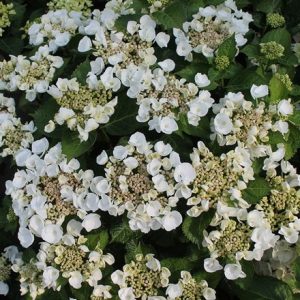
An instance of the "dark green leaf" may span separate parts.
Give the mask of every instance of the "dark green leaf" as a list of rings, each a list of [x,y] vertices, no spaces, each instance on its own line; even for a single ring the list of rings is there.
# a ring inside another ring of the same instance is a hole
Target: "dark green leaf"
[[[86,141],[81,142],[78,136],[78,132],[72,132],[68,131],[63,135],[62,140],[62,152],[67,156],[68,160],[78,157],[85,153],[92,147],[96,140],[97,136],[97,135],[96,131],[91,132],[90,131],[88,140]]]
[[[279,80],[276,76],[273,76],[269,83],[270,95],[270,102],[273,103],[277,103],[281,100],[286,98],[288,95],[288,91],[286,87],[282,82],[283,81]]]
[[[267,82],[267,80],[257,73],[255,68],[250,68],[252,69],[246,69],[241,72],[235,77],[231,79],[230,80],[227,86],[227,90],[233,92],[247,90],[249,90],[253,84],[259,85],[268,83]]]
[[[210,130],[209,119],[208,117],[201,118],[201,119],[198,126],[194,126],[189,124],[187,118],[186,114],[181,114],[180,117],[179,122],[178,120],[179,129],[187,134],[191,135],[192,136],[201,137],[201,139],[205,139],[209,137],[208,136],[207,134]]]
[[[273,277],[261,276],[254,275],[253,279],[244,286],[240,284],[239,287],[244,293],[250,295],[241,299],[255,299],[276,300],[293,300],[293,295],[291,290],[287,284]],[[255,298],[250,298],[251,294]]]
[[[111,242],[118,242],[120,243],[125,244],[130,240],[140,235],[140,232],[135,232],[131,230],[127,222],[125,220],[123,223],[113,226],[110,231],[111,237],[112,237]]]
[[[33,116],[34,123],[37,128],[39,132],[44,133],[44,127],[48,124],[49,120],[53,120],[54,119],[54,115],[58,112],[59,108],[59,106],[55,100],[51,97],[47,98],[48,99],[45,99],[34,113]]]
[[[230,60],[233,60],[235,56],[237,51],[236,46],[235,35],[232,35],[232,36],[225,40],[219,47],[217,52],[219,56],[225,56],[229,57]]]
[[[84,85],[86,84],[86,80],[88,72],[90,72],[91,69],[90,62],[87,58],[85,61],[78,65],[72,74],[71,78],[77,78],[78,82]]]
[[[87,240],[86,244],[87,246],[90,250],[94,250],[97,246],[98,247],[103,250],[107,245],[109,241],[109,235],[107,230],[103,229],[104,230],[100,230],[100,232],[92,233],[86,235]]]
[[[138,107],[134,101],[136,100],[125,97],[119,97],[118,103],[115,109],[115,113],[113,115],[110,119],[109,123],[108,123],[101,127],[105,129],[108,134],[117,136],[128,135],[134,132],[138,129],[146,125],[147,124],[139,123],[136,119],[138,112]]]
[[[257,2],[256,9],[259,11],[266,13],[276,12],[280,7],[281,5],[281,0],[258,0]]]
[[[0,40],[0,51],[1,49],[4,53],[12,55],[18,55],[21,53],[23,46],[23,40],[19,38],[15,37],[9,37],[5,38],[1,37]]]
[[[278,28],[280,29],[275,29],[270,31],[265,34],[261,40],[262,43],[271,42],[269,41],[274,41],[280,44],[285,47],[286,50],[290,49],[291,45],[291,36],[289,32],[284,28]]]
[[[203,212],[199,217],[194,217],[186,216],[182,225],[182,230],[187,239],[191,241],[191,242],[200,246],[202,242],[203,238],[203,230],[207,228],[209,225],[215,213],[212,209],[207,212]]]
[[[268,195],[271,189],[269,184],[264,178],[258,177],[254,180],[249,182],[249,183],[247,187],[243,192],[243,198],[250,204],[255,204],[259,202],[263,197]]]

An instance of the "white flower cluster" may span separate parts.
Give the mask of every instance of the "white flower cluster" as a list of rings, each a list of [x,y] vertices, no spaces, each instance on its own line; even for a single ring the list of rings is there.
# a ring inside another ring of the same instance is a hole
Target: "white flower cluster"
[[[23,247],[28,248],[34,241],[34,235],[49,243],[54,244],[59,242],[63,237],[63,230],[62,225],[67,217],[80,218],[80,222],[73,220],[76,227],[82,227],[88,232],[101,226],[100,215],[87,212],[95,212],[99,206],[99,199],[97,195],[91,191],[94,176],[93,171],[89,170],[84,171],[80,169],[79,161],[75,159],[67,160],[66,156],[62,154],[61,145],[59,144],[49,149],[49,143],[46,138],[32,142],[31,150],[25,149],[17,153],[16,158],[16,163],[21,169],[15,173],[13,180],[6,181],[6,194],[11,196],[12,200],[12,205],[15,215],[18,216],[20,225],[18,235],[20,242]]]
[[[154,146],[147,142],[145,136],[141,133],[137,132],[131,136],[126,146],[116,146],[113,151],[113,155],[108,157],[107,153],[104,151],[98,156],[97,160],[98,164],[105,166],[105,177],[98,177],[96,188],[101,197],[100,202],[100,209],[106,211],[110,214],[115,216],[123,214],[127,211],[127,216],[129,219],[129,225],[132,230],[140,230],[145,233],[162,228],[170,232],[181,224],[182,218],[181,214],[176,210],[176,206],[179,199],[175,194],[176,190],[176,177],[174,178],[175,167],[180,165],[179,155],[173,151],[171,146],[162,142],[157,142]]]
[[[26,99],[30,101],[34,101],[38,93],[44,93],[48,90],[49,84],[53,79],[55,71],[63,65],[63,59],[58,56],[54,56],[50,55],[48,46],[43,46],[38,49],[34,56],[31,56],[29,59],[22,55],[16,56],[11,55],[9,60],[0,62],[0,89],[3,90],[13,91],[20,90],[26,92]]]
[[[125,33],[116,31],[112,24],[108,24],[102,20],[103,16],[102,13],[100,16],[96,16],[90,20],[80,28],[81,33],[85,35],[78,44],[78,52],[85,52],[92,49],[94,56],[101,57],[106,65],[110,65],[115,67],[115,72],[125,69],[132,64],[136,66],[151,66],[155,64],[157,59],[155,55],[154,44],[158,45],[161,48],[167,47],[170,37],[169,35],[163,32],[156,33],[156,22],[148,15],[143,15],[140,19],[140,23],[133,21],[129,21],[127,25],[127,30]],[[93,40],[88,36],[94,36]]]
[[[114,108],[117,103],[117,97],[113,98],[112,91],[116,91],[115,87],[107,86],[104,81],[98,80],[95,74],[91,71],[85,86],[78,82],[76,78],[69,79],[61,78],[58,79],[56,85],[50,86],[48,92],[56,101],[60,106],[59,111],[54,115],[54,120],[50,120],[48,124],[44,127],[46,132],[52,132],[55,128],[55,123],[61,125],[65,124],[72,130],[78,131],[80,139],[83,141],[87,141],[90,132],[98,128],[100,124],[104,124],[108,122],[110,117],[114,112]],[[102,76],[107,76],[107,71],[104,75]],[[94,63],[92,67],[96,67]]]
[[[51,10],[47,13],[43,15],[40,19],[35,20],[29,27],[27,32],[29,36],[29,42],[31,45],[38,46],[44,44],[48,45],[51,52],[56,52],[59,48],[67,45],[72,37],[77,33],[78,28],[82,23],[83,20],[82,13],[73,11],[69,12],[65,9],[59,10]]]
[[[92,250],[85,244],[87,239],[80,234],[82,227],[75,225],[70,221],[67,227],[67,232],[62,238],[62,240],[54,244],[42,242],[36,257],[32,258],[29,262],[25,262],[21,259],[16,260],[12,266],[12,270],[20,275],[20,287],[21,295],[29,294],[34,300],[39,295],[43,294],[48,289],[52,289],[58,292],[61,288],[61,277],[67,279],[70,286],[76,289],[81,289],[83,282],[94,288],[93,294],[107,296],[102,299],[107,299],[111,298],[110,291],[110,286],[101,284],[102,273],[106,266],[114,264],[114,257],[110,254],[103,254],[103,251],[99,248]]]
[[[113,283],[119,286],[118,295],[121,300],[133,300],[137,299],[158,300],[172,300],[195,299],[216,300],[216,294],[214,290],[209,288],[206,280],[196,281],[188,271],[181,271],[181,278],[176,285],[169,282],[169,277],[172,275],[168,268],[162,267],[160,261],[155,258],[153,254],[141,255],[143,254],[137,254],[134,260],[124,266],[123,271],[119,270],[115,271],[111,276]]]
[[[269,144],[269,133],[277,131],[284,136],[289,132],[289,126],[286,118],[293,113],[294,108],[290,100],[283,99],[277,104],[272,104],[268,105],[263,101],[258,101],[256,105],[254,102],[245,100],[244,96],[241,92],[235,93],[229,93],[222,98],[219,103],[213,105],[213,111],[216,115],[211,122],[211,128],[213,133],[211,137],[212,140],[216,139],[220,146],[229,145],[234,145],[240,142],[250,151],[252,158],[264,157],[271,154],[272,150]],[[266,86],[258,86],[253,85],[251,92],[252,96],[257,99],[268,95],[268,90]]]
[[[226,204],[230,201],[241,207],[249,207],[248,203],[242,198],[242,192],[247,186],[248,181],[254,179],[254,172],[252,167],[252,163],[249,152],[245,149],[241,147],[237,147],[233,150],[219,156],[214,156],[205,145],[203,142],[198,142],[198,144],[191,155],[192,164],[196,173],[196,177],[193,181],[191,189],[186,189],[184,196],[187,200],[187,205],[192,206],[188,211],[187,214],[193,217],[197,217],[202,213],[218,206]]]
[[[281,241],[285,241],[290,245],[298,242],[300,229],[300,221],[298,217],[300,209],[300,175],[297,174],[295,169],[288,161],[281,161],[280,173],[284,174],[284,177],[275,175],[269,179],[271,188],[270,194],[261,198],[261,200],[254,206],[247,208],[232,207],[218,202],[216,215],[210,224],[213,230],[209,232],[204,231],[204,236],[203,245],[209,249],[211,258],[205,259],[204,266],[206,271],[210,272],[214,272],[223,268],[216,258],[227,258],[233,262],[226,265],[224,269],[225,275],[228,279],[232,280],[245,277],[245,273],[242,270],[240,263],[241,259],[261,261],[266,250],[274,248]]]
[[[144,81],[140,92],[134,96],[137,100],[139,107],[137,119],[140,122],[148,122],[150,130],[154,130],[160,133],[170,134],[178,130],[178,126],[177,121],[181,114],[187,117],[189,125],[197,126],[201,118],[205,116],[214,102],[209,91],[199,89],[198,87],[203,87],[211,84],[206,75],[198,73],[195,77],[196,84],[192,83],[188,83],[183,79],[178,79],[169,72],[175,68],[175,64],[172,60],[168,59],[159,63],[161,68],[157,68],[151,73],[143,75]],[[136,90],[132,84],[129,89]]]
[[[15,102],[13,98],[9,98],[0,93],[0,150],[1,148],[0,156],[5,157],[9,155],[15,156],[20,149],[28,148],[34,139],[32,133],[36,130],[32,121],[28,123],[23,124],[20,118],[17,118],[15,112]]]
[[[238,47],[243,46],[247,41],[244,36],[249,30],[249,23],[253,21],[252,16],[248,13],[238,9],[234,1],[232,0],[227,0],[222,4],[221,4],[216,7],[211,5],[204,8],[200,8],[198,13],[193,16],[193,20],[189,22],[185,22],[183,25],[183,30],[176,28],[173,29],[173,33],[176,38],[176,43],[177,47],[176,51],[179,56],[183,56],[189,61],[193,61],[193,52],[202,54],[207,57],[212,57],[215,53],[220,45],[228,38],[233,35],[235,36],[236,43]]]

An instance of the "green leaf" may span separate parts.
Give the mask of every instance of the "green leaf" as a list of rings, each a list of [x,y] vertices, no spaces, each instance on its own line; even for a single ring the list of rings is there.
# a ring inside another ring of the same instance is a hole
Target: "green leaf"
[[[293,115],[290,115],[288,119],[289,121],[290,122],[295,125],[298,126],[300,126],[300,112],[299,110],[295,110],[297,111],[294,111]]]
[[[249,182],[249,183],[246,189],[242,192],[243,197],[247,202],[251,204],[255,204],[259,202],[263,197],[268,195],[271,190],[271,188],[269,184],[264,178],[258,177],[254,180]]]
[[[125,244],[130,240],[139,236],[140,236],[141,233],[139,232],[132,231],[127,222],[128,221],[124,221],[120,224],[118,224],[112,227],[110,231],[111,237],[112,237],[111,242],[118,242],[124,244]]]
[[[262,43],[271,42],[269,41],[274,41],[280,44],[285,47],[286,50],[289,50],[291,46],[291,36],[289,32],[284,28],[278,28],[280,29],[275,29],[270,31],[265,34],[261,40]]]
[[[143,127],[147,124],[139,123],[136,119],[138,112],[138,107],[134,101],[136,100],[125,97],[119,97],[118,103],[115,109],[115,113],[113,115],[110,119],[109,123],[108,123],[101,127],[105,129],[108,134],[117,136],[128,135],[134,132],[138,129]]]
[[[140,16],[138,15],[134,15],[130,14],[128,15],[123,15],[119,16],[117,20],[115,22],[115,26],[116,30],[122,32],[126,32],[127,28],[127,25],[129,21],[134,21],[139,22]]]
[[[227,86],[227,90],[233,92],[247,90],[249,90],[253,84],[259,85],[268,83],[267,82],[267,80],[256,72],[256,68],[249,68],[251,69],[246,69],[242,71],[236,76],[231,79],[230,80]]]
[[[281,0],[257,0],[258,4],[256,6],[256,10],[259,11],[266,13],[266,14],[269,13],[275,12],[280,8],[281,4]]]
[[[175,273],[179,273],[182,271],[191,271],[193,268],[195,264],[195,262],[190,260],[190,258],[188,257],[171,257],[173,258],[168,258],[161,260],[161,265],[164,267],[168,268],[171,272],[172,274]]]
[[[250,58],[256,58],[260,56],[260,50],[258,45],[248,44],[250,45],[246,45],[240,52],[244,53],[246,55]]]
[[[209,66],[206,64],[193,63],[186,66],[182,69],[177,72],[176,73],[176,74],[190,82],[194,82],[195,75],[198,73],[202,73],[206,74]]]
[[[82,143],[78,137],[78,133],[77,132],[73,132],[67,131],[62,137],[62,152],[67,156],[68,160],[78,157],[87,152],[94,144],[96,140],[97,136],[96,130],[89,133],[89,137],[87,141],[83,141]]]
[[[87,283],[83,283],[82,287],[79,289],[74,289],[72,286],[71,289],[72,293],[76,300],[85,300],[90,299],[90,297],[92,293],[92,289]]]
[[[71,78],[77,78],[78,82],[84,85],[86,84],[86,80],[88,72],[90,72],[91,69],[90,62],[87,58],[85,61],[78,65],[72,74]]]
[[[5,38],[1,37],[0,40],[0,50],[1,50],[5,53],[11,55],[19,55],[21,52],[23,48],[23,40],[19,38],[15,37],[7,37]]]
[[[157,23],[161,25],[166,29],[181,28],[184,22],[190,20],[193,14],[197,12],[199,8],[203,6],[203,0],[187,0],[183,1],[179,0],[174,0],[176,1],[171,1],[171,4],[167,6],[164,10],[158,11],[153,13],[152,16]]]
[[[152,246],[146,245],[143,242],[134,240],[131,240],[127,242],[125,247],[126,249],[126,263],[128,263],[133,260],[134,260],[137,254],[141,254],[145,255],[150,253],[155,254],[155,250]]]
[[[194,217],[186,216],[182,225],[182,230],[187,239],[191,241],[193,243],[199,246],[201,245],[203,238],[203,230],[206,229],[209,225],[214,215],[215,215],[215,211],[211,209],[207,212],[203,212],[199,217]]]
[[[277,103],[281,100],[286,98],[287,97],[289,92],[284,84],[275,76],[273,76],[269,83],[270,95],[270,102],[273,103]]]
[[[104,229],[102,230],[99,231],[101,232],[91,233],[86,235],[87,240],[86,244],[88,248],[93,250],[97,247],[98,247],[103,250],[107,245],[109,241],[109,237],[108,230]]]
[[[250,299],[279,300],[293,300],[293,294],[291,290],[287,284],[273,277],[264,276],[260,276],[254,275],[252,280],[245,285],[239,284],[239,288],[243,291],[245,296],[241,299],[246,300]]]
[[[235,56],[237,51],[236,46],[235,35],[232,35],[232,36],[225,40],[219,47],[217,52],[218,54],[218,56],[224,56],[222,55],[229,57],[230,60],[233,60]]]
[[[53,120],[55,115],[58,111],[59,110],[59,106],[55,100],[51,97],[47,97],[35,111],[32,116],[33,116],[34,123],[38,130],[40,132],[44,134],[44,127],[48,124],[49,120]]]
[[[210,122],[208,117],[202,117],[198,125],[199,126],[194,126],[188,123],[188,120],[186,114],[181,114],[178,122],[179,128],[183,132],[192,136],[201,137],[202,139],[206,139],[208,138],[208,134],[210,131]]]

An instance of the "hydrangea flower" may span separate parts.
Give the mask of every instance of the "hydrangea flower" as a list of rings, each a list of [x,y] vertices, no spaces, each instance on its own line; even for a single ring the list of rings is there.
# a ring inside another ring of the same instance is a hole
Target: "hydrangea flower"
[[[285,118],[293,113],[293,106],[289,100],[284,99],[275,104],[271,104],[267,105],[264,101],[258,101],[257,104],[250,101],[245,100],[244,96],[241,92],[235,93],[229,93],[222,98],[219,103],[213,105],[213,110],[216,115],[212,120],[211,125],[212,132],[211,139],[213,140],[217,139],[218,145],[234,145],[240,142],[250,151],[252,158],[265,156],[270,152],[269,137],[269,132],[278,132],[285,136],[289,131],[289,125]],[[267,95],[267,90],[262,86],[253,86],[251,90],[254,98],[259,98]]]
[[[212,57],[215,53],[220,45],[228,38],[233,35],[235,36],[236,43],[238,47],[243,46],[247,41],[244,36],[249,30],[249,23],[253,20],[250,14],[237,9],[235,2],[231,0],[227,0],[222,4],[215,6],[211,5],[204,8],[199,8],[199,12],[193,15],[193,19],[184,23],[183,26],[183,30],[178,28],[174,28],[173,31],[177,48],[176,51],[179,56],[183,56],[187,60],[192,61],[193,57],[193,53],[201,53],[207,57]]]
[[[197,86],[209,85],[208,78],[199,73],[195,78],[197,85],[193,83],[188,83],[183,79],[177,79],[174,75],[169,72],[173,70],[175,63],[169,59],[159,63],[162,68],[157,68],[150,74],[145,74],[144,81],[140,87],[141,91],[136,94],[138,95],[133,95],[137,100],[139,107],[137,119],[140,122],[148,122],[149,129],[168,134],[178,130],[178,126],[177,121],[181,115],[186,115],[189,125],[197,126],[201,118],[208,114],[208,112],[214,101],[211,96],[210,92],[203,90],[199,90]],[[138,91],[138,88],[133,85],[129,85],[131,89]]]
[[[198,142],[198,144],[191,155],[191,159],[196,172],[196,176],[192,183],[190,193],[187,194],[187,205],[192,206],[188,211],[187,214],[193,217],[198,217],[201,213],[209,210],[210,208],[215,207],[220,203],[226,204],[225,203],[234,201],[238,205],[244,207],[249,206],[242,197],[242,192],[247,186],[248,181],[254,179],[254,172],[252,168],[252,163],[249,152],[245,149],[241,147],[236,147],[235,149],[223,154],[219,156],[214,156],[204,144],[203,142]]]
[[[38,46],[44,44],[49,45],[49,51],[55,53],[59,48],[67,45],[72,37],[77,33],[78,28],[82,22],[82,13],[73,11],[69,12],[65,9],[61,9],[53,11],[51,10],[47,13],[41,16],[41,18],[36,20],[31,24],[29,24],[29,28],[27,29],[27,33],[29,37],[29,42],[31,45]]]
[[[168,286],[170,274],[169,268],[161,267],[160,261],[155,258],[153,254],[141,255],[143,254],[138,254],[131,262],[123,267],[123,271],[119,270],[115,271],[111,276],[113,283],[119,286],[118,296],[121,300],[130,299],[154,299],[152,300],[165,299],[163,298],[156,297],[161,289]]]
[[[141,133],[137,132],[130,137],[127,145],[115,147],[111,156],[108,156],[104,150],[98,158],[98,163],[105,166],[105,176],[101,177],[95,178],[96,189],[101,197],[100,204],[100,208],[110,214],[115,216],[124,214],[126,212],[129,219],[129,225],[132,230],[139,230],[146,232],[162,228],[168,231],[173,230],[181,224],[182,220],[181,214],[176,210],[176,206],[179,199],[175,194],[176,190],[176,182],[173,176],[175,166],[180,163],[178,154],[172,150],[171,146],[162,142],[157,142],[154,146],[147,142],[145,136]]]
[[[76,78],[69,79],[59,78],[57,81],[56,85],[52,85],[47,92],[53,97],[60,106],[59,111],[55,114],[54,119],[49,121],[45,128],[45,132],[52,132],[55,128],[56,124],[62,125],[65,124],[73,131],[78,131],[80,139],[85,142],[88,139],[89,133],[99,127],[100,124],[104,124],[108,122],[110,117],[114,112],[114,108],[117,103],[117,97],[113,97],[113,90],[119,89],[119,85],[115,88],[107,85],[105,80],[98,80],[96,76],[86,79],[87,84],[85,85],[79,83]]]
[[[204,280],[197,281],[189,272],[185,271],[181,271],[181,277],[177,284],[169,284],[166,293],[168,296],[167,300],[176,300],[191,299],[195,299],[216,300],[216,293],[214,289],[208,287],[208,283]]]
[[[102,59],[105,66],[115,66],[115,72],[118,73],[121,69],[125,69],[132,64],[136,66],[151,66],[155,64],[157,60],[155,53],[154,46],[155,44],[162,48],[167,47],[170,37],[169,35],[163,32],[156,33],[156,22],[148,15],[144,15],[140,18],[139,23],[135,21],[129,21],[127,25],[127,30],[125,33],[116,31],[114,28],[108,28],[102,20],[100,14],[100,19],[96,18],[90,19],[88,23],[81,27],[80,30],[85,36],[80,40],[78,48],[79,52],[93,51],[93,55]],[[88,36],[95,36],[92,39]]]
[[[26,99],[30,101],[34,101],[38,93],[46,93],[50,83],[54,77],[55,71],[63,65],[63,59],[58,56],[49,55],[49,49],[47,46],[39,47],[39,48],[35,55],[30,57],[29,59],[24,56],[20,55],[16,57],[11,55],[9,61],[4,60],[0,64],[0,87],[9,91],[14,91],[18,89],[26,92]]]
[[[99,215],[89,214],[87,212],[95,212],[99,206],[99,198],[90,189],[94,176],[93,171],[89,170],[84,171],[80,169],[79,161],[75,159],[67,160],[66,156],[62,154],[61,143],[49,149],[49,145],[48,140],[44,138],[36,141],[32,145],[31,150],[25,149],[19,152],[16,157],[16,163],[21,169],[16,172],[13,179],[6,182],[6,194],[11,196],[14,213],[18,216],[20,225],[18,237],[22,246],[26,248],[32,244],[36,236],[52,244],[58,243],[62,239],[63,233],[62,225],[67,217],[71,216],[74,217],[78,216],[82,221],[79,225],[89,231],[100,227],[101,224]]]

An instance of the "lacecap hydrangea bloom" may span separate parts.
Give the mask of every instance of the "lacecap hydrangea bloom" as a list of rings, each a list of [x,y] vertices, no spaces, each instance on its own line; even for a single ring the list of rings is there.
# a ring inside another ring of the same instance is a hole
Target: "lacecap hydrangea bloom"
[[[199,8],[199,12],[193,15],[192,21],[188,21],[183,24],[183,30],[174,27],[173,32],[177,47],[176,51],[178,55],[186,58],[187,60],[192,61],[193,57],[193,53],[201,53],[207,57],[212,57],[215,53],[220,45],[228,38],[234,35],[238,47],[243,45],[248,41],[244,36],[249,30],[249,23],[253,21],[252,16],[248,13],[238,9],[234,1],[228,0],[223,3],[215,7],[214,5]]]
[[[45,137],[43,139],[34,141],[30,150],[25,148],[16,155],[16,163],[21,169],[15,173],[13,180],[6,182],[6,194],[11,196],[12,200],[12,205],[15,215],[18,216],[20,225],[18,235],[21,244],[24,248],[28,248],[34,241],[34,236],[38,237],[47,242],[53,244],[58,243],[62,238],[64,233],[62,225],[67,217],[77,217],[81,220],[81,224],[88,232],[101,226],[100,215],[87,212],[95,212],[99,207],[99,197],[90,190],[94,175],[92,170],[80,171],[80,164],[78,160],[74,159],[68,161],[65,155],[62,154],[61,143],[49,149],[49,143]]]
[[[141,133],[137,132],[130,137],[127,145],[114,147],[111,157],[104,151],[98,156],[97,161],[99,165],[104,165],[105,171],[105,176],[96,178],[97,183],[96,188],[101,198],[100,203],[101,210],[106,211],[110,214],[116,216],[126,213],[129,220],[129,224],[132,230],[139,230],[146,232],[162,228],[168,231],[173,230],[181,224],[182,220],[182,216],[176,209],[179,198],[175,195],[177,182],[174,178],[175,167],[181,164],[178,154],[174,152],[171,146],[162,142],[158,142],[153,145],[146,140],[145,136]]]

